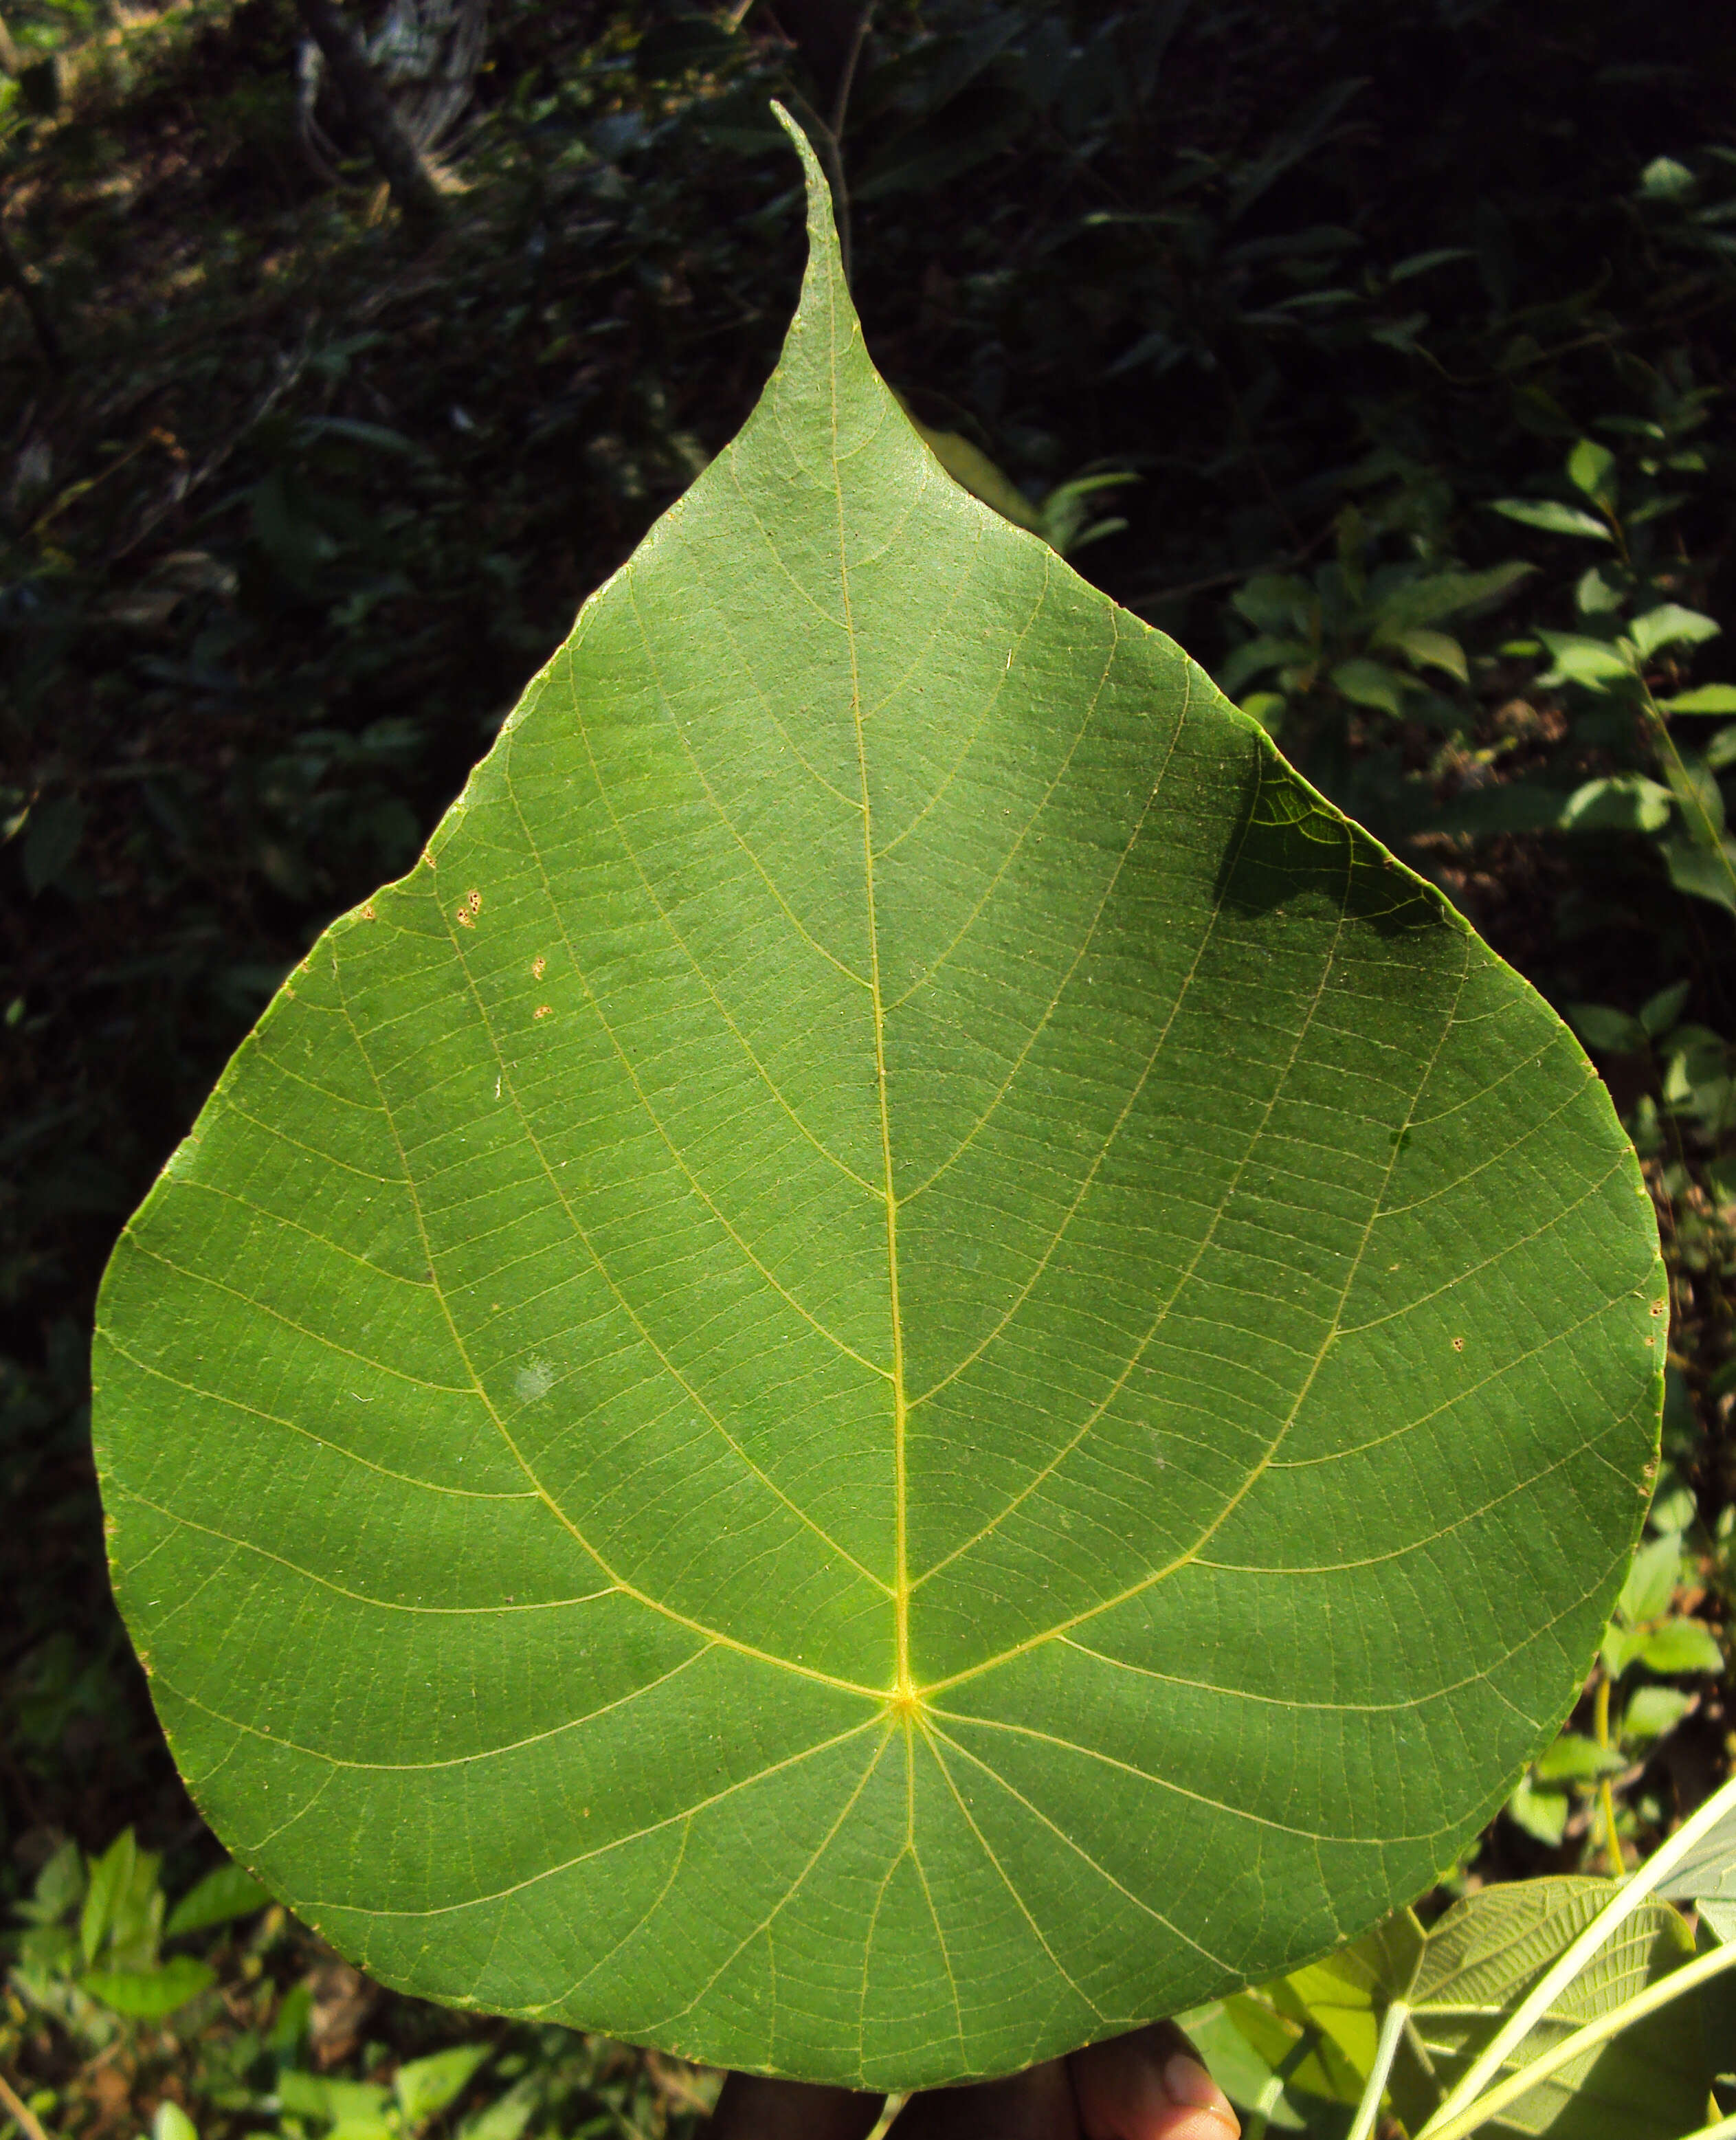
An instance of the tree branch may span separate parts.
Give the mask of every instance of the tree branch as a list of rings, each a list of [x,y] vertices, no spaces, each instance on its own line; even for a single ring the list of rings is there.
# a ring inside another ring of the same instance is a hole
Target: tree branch
[[[367,141],[393,198],[407,222],[425,236],[444,222],[444,204],[418,149],[400,120],[351,24],[331,0],[294,0],[298,13],[323,55],[350,114]]]

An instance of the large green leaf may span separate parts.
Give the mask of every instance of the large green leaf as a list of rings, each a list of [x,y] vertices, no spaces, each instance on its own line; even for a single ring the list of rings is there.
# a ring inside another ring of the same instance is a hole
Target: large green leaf
[[[868,362],[811,158],[811,264],[781,366],[748,427],[586,608],[409,876],[333,925],[271,1005],[117,1249],[101,1301],[96,1418],[118,1591],[188,1780],[229,1847],[311,1922],[385,1980],[444,2000],[582,2022],[717,2062],[885,2085],[999,2071],[1304,1961],[1428,1884],[1552,1735],[1593,1652],[1639,1527],[1656,1445],[1664,1294],[1648,1201],[1604,1092],[1567,1031],[1439,898],[1313,793],[1184,656],[944,476]]]

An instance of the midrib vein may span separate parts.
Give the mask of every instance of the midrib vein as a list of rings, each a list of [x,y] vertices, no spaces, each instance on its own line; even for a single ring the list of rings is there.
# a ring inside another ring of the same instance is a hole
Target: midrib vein
[[[894,1406],[895,1680],[890,1699],[908,1715],[916,1699],[910,1657],[907,1494],[905,1442],[907,1413],[900,1294],[897,1226],[885,1046],[885,1010],[878,950],[873,833],[861,685],[849,577],[841,459],[838,452],[837,322],[836,291],[828,282],[829,327],[828,358],[840,590],[850,664],[851,703],[860,781],[870,999],[885,1205]]]

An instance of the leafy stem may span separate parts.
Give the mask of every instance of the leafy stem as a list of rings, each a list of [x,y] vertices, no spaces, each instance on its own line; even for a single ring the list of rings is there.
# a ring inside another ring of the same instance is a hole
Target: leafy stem
[[[1425,2128],[1419,2140],[1459,2140],[1482,2127],[1552,2074],[1635,2022],[1736,1965],[1736,1943],[1711,1949],[1562,2039],[1472,2102],[1469,2108],[1442,2123],[1439,2114]],[[1358,2126],[1353,2140],[1361,2140],[1366,2129]]]
[[[1521,2088],[1505,2093],[1507,2082],[1482,2095],[1486,2085],[1593,1956],[1704,1837],[1736,1809],[1736,1779],[1731,1779],[1709,1798],[1615,1894],[1612,1898],[1545,1974],[1477,2057],[1418,2136],[1418,2140],[1453,2140],[1485,2120],[1484,2104],[1523,2092],[1560,2062],[1553,2052],[1525,2069]],[[1652,1990],[1674,1998],[1699,1980],[1699,1961],[1673,1973]],[[1606,2021],[1619,2028],[1651,2009],[1629,2002],[1594,2025],[1608,2034]],[[1715,1951],[1725,1968],[1736,1962],[1736,1945]],[[1477,2115],[1465,2120],[1468,2106],[1474,2106]]]

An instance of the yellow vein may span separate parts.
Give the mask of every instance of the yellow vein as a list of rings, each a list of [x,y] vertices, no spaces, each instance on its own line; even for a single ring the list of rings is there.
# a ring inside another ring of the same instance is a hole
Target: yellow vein
[[[864,725],[869,724],[891,705],[913,677],[921,672],[944,626],[949,624],[969,584],[977,560],[958,545],[958,555],[963,559],[944,607],[937,617],[905,670],[873,706],[864,708]],[[974,548],[982,549],[989,528],[990,515],[986,514],[970,523]],[[928,470],[924,469],[917,502],[929,485]],[[905,836],[901,833],[881,852],[885,854]],[[955,487],[949,481],[945,488],[957,495]],[[1049,561],[1045,558],[1045,579],[1047,584]]]
[[[1214,1799],[1095,1747],[1081,1745],[1039,1728],[1011,1721],[934,1709],[929,1715],[970,1728],[1002,1732],[1076,1755],[1184,1799],[1205,1808],[1270,1831],[1309,1841],[1329,1841],[1380,1848],[1392,1842],[1412,1842],[1427,1838],[1408,1836],[1360,1837],[1301,1827]],[[975,1763],[1016,1798],[1018,1794],[993,1768],[978,1760]],[[975,1758],[947,1735],[940,1735],[968,1760]]]
[[[300,1907],[299,1913],[306,1916],[315,1909],[340,1911],[347,1918],[359,1917],[399,1922],[444,1917],[508,1900],[547,1881],[684,1821],[689,1821],[718,1804],[784,1771],[826,1753],[874,1728],[880,1719],[873,1717],[777,1761],[643,1828],[620,1835],[498,1890],[419,1910],[382,1909],[321,1900]]]
[[[1027,822],[1019,831],[986,887],[952,939],[901,994],[887,1006],[888,1012],[896,1010],[929,983],[964,940],[988,903],[1067,773],[1079,746],[1086,734],[1111,673],[1119,645],[1118,610],[1110,609],[1111,642],[1101,675],[1066,754]]]
[[[926,1402],[964,1372],[1001,1336],[1041,1280],[1140,1097],[1198,975],[1214,935],[1221,909],[1215,908],[1134,1084],[1040,1258],[997,1323],[954,1366],[913,1401],[912,1408]],[[1233,871],[1247,836],[1248,821],[1246,817],[1229,866]],[[1124,1382],[1140,1354],[1137,1352],[1124,1370],[1121,1379]],[[1121,1387],[1119,1382],[1104,1401],[1106,1406]],[[1191,1265],[1177,1285],[1177,1293],[1191,1271]],[[1332,954],[1329,951],[1326,970],[1329,970]],[[1204,1242],[1194,1259],[1205,1253]],[[1145,1342],[1158,1327],[1155,1322]],[[1158,1315],[1160,1321],[1170,1303]]]
[[[1045,556],[1043,579],[1029,616],[1008,652],[1005,666],[942,780],[907,824],[877,852],[877,859],[884,861],[921,825],[953,785],[999,701],[1011,677],[1016,656],[1037,622],[1047,599],[1050,583],[1052,552]],[[930,639],[938,635],[938,624]]]
[[[684,2006],[663,2014],[650,2026],[660,2030],[691,2013],[745,1950],[762,1936],[768,1936],[775,1921],[794,1899],[838,1835],[872,1778],[892,1735],[887,1730],[882,1736],[867,1766],[826,1832],[779,1900],[762,1920],[742,1938]]]
[[[1419,1079],[1406,1118],[1393,1143],[1382,1187],[1376,1198],[1341,1291],[1337,1311],[1266,1453],[1189,1549],[1110,1598],[1076,1612],[1050,1629],[921,1690],[924,1697],[975,1677],[1023,1656],[1141,1594],[1196,1558],[1270,1467],[1302,1406],[1333,1344],[1343,1333],[1341,1318],[1364,1259],[1385,1189],[1390,1185],[1410,1114],[1426,1090],[1453,1025],[1457,1002],[1469,970],[1471,936],[1464,937],[1465,957],[1453,1005],[1444,1019],[1434,1048]],[[1317,992],[1323,994],[1330,970],[1330,961]],[[1343,909],[1341,906],[1339,929],[1343,925]]]
[[[768,1092],[806,1141],[833,1166],[872,1195],[880,1195],[874,1185],[833,1153],[810,1128],[780,1090],[718,994],[653,885],[641,860],[621,823],[598,767],[584,715],[576,703],[575,716],[596,786],[622,847],[658,915]]]
[[[938,1748],[934,1734],[924,1719],[924,1735],[928,1748],[961,1814],[989,1864],[1000,1879],[1057,1974],[1099,2021],[1108,2023],[1115,2017],[1106,2015],[1062,1963],[1027,1905],[977,1823]]]
[[[1317,991],[1296,1033],[1289,1053],[1267,1102],[1193,1254],[1101,1401],[1091,1410],[1076,1431],[989,1522],[924,1572],[923,1582],[993,1533],[1004,1522],[1051,1477],[1092,1432],[1101,1418],[1122,1392],[1206,1255],[1233,1202],[1243,1175],[1250,1165],[1299,1059],[1335,959],[1342,923],[1341,914],[1338,930],[1327,954]],[[1140,1087],[1136,1087],[1099,1157],[1104,1157],[1121,1127]],[[983,1342],[985,1347],[1016,1311],[1030,1289],[1029,1284],[1000,1325]],[[1164,1029],[1172,1022],[1181,1001],[1179,994]],[[1140,1080],[1141,1087],[1156,1058],[1155,1051]],[[1069,1224],[1080,1200],[1076,1197],[1061,1231]],[[1182,992],[1192,980],[1199,963],[1197,959]],[[1079,1193],[1081,1199],[1091,1181],[1089,1177]]]
[[[613,1593],[613,1588],[574,1597],[522,1604],[493,1603],[472,1606],[434,1606],[408,1604],[370,1595],[341,1584],[252,1540],[230,1534],[178,1513],[130,1487],[116,1485],[114,1490],[125,1498],[189,1530],[263,1559],[314,1586],[375,1610],[418,1616],[461,1618],[491,1618],[508,1614],[562,1609],[582,1605]]]
[[[529,1490],[506,1492],[463,1488],[402,1473],[321,1436],[296,1421],[269,1412],[224,1392],[186,1382],[147,1362],[125,1346],[106,1329],[98,1329],[92,1342],[105,1344],[140,1372],[189,1396],[236,1410],[263,1422],[297,1434],[321,1450],[398,1483],[449,1497],[495,1501],[512,1501],[537,1498]]]
[[[334,1254],[355,1264],[387,1282],[423,1290],[431,1288],[431,1279],[415,1279],[386,1269],[311,1229],[303,1222],[259,1205],[203,1178],[194,1176],[184,1180],[180,1186],[221,1199],[270,1222],[273,1225],[295,1230]]]
[[[871,809],[856,635],[851,603],[841,476],[837,469],[838,396],[836,292],[828,282],[831,330],[829,353],[839,580],[851,666],[851,706],[855,734],[861,801],[864,876],[877,1097],[885,1190],[894,1406],[895,1675],[896,1698],[907,1704],[911,1692],[908,1554],[908,1499],[905,1451],[906,1406],[898,1255],[897,1220],[885,1041],[885,1015],[880,970]]]
[[[969,2060],[959,1988],[939,1912],[915,1841],[915,1734],[910,1714],[905,1717],[906,1786],[906,1851],[915,1869],[934,1926],[954,2011],[955,2030],[959,2048],[961,2067],[968,2067]]]
[[[667,1684],[710,1653],[711,1645],[701,1645],[674,1666],[591,1711],[512,1741],[459,1755],[418,1762],[371,1761],[341,1758],[266,1730],[229,1715],[178,1687],[164,1676],[160,1682],[191,1707],[225,1726],[273,1746],[326,1764],[331,1771],[355,1771],[369,1774],[419,1774],[461,1768],[498,1759],[551,1741],[620,1711]]]
[[[133,1234],[130,1243],[135,1251],[193,1284],[208,1287],[236,1299],[311,1342],[394,1379],[429,1393],[467,1396],[472,1393],[464,1387],[432,1382],[387,1365],[303,1325],[247,1292],[208,1274],[180,1265]]]
[[[465,1346],[443,1288],[436,1287],[436,1296],[459,1359],[472,1379],[472,1386],[508,1450],[551,1514],[615,1585],[643,1607],[704,1638],[755,1661],[845,1692],[881,1703],[885,1693],[779,1657],[694,1620],[626,1581],[581,1532],[542,1482],[490,1399]],[[346,999],[345,1011],[358,1052],[380,1092],[388,1129],[397,1151],[430,1269],[434,1258],[420,1205],[390,1107]],[[334,952],[331,969],[341,999],[341,973]]]
[[[714,814],[771,893],[778,907],[808,945],[856,986],[868,986],[866,980],[817,940],[807,927],[722,805],[699,758],[674,712],[650,650],[650,639],[640,610],[630,564],[624,571],[627,593],[645,646],[654,684],[669,717],[670,726],[693,765],[697,778]]]
[[[582,1986],[607,1966],[624,1947],[645,1931],[669,1896],[684,1867],[693,1828],[694,1816],[690,1814],[683,1820],[678,1846],[668,1872],[655,1896],[637,1920],[559,1995],[546,2002],[516,2010],[528,2015],[557,2012],[576,1995]],[[500,1924],[503,1928],[506,1915],[503,1912]]]
[[[1151,807],[1160,793],[1186,718],[1192,677],[1190,669],[1184,673],[1184,703],[1155,779],[1077,950],[1043,1012],[987,1107],[952,1151],[929,1176],[900,1200],[906,1206],[925,1191],[964,1155],[1002,1103],[1058,1008],[1076,970],[1090,949],[1121,874],[1137,843]]]
[[[1230,1965],[1183,1931],[1181,1927],[1122,1882],[1044,1812],[1020,1792],[1008,1779],[949,1735],[937,1730],[934,1735],[983,1772],[1080,1858],[1102,1880],[1172,1935],[1218,1968],[1228,1972]]]
[[[808,1530],[883,1594],[890,1594],[887,1585],[844,1549],[764,1471],[655,1338],[603,1261],[542,1146],[518,1095],[513,1065],[508,1064],[471,972],[463,945],[454,935],[450,939],[498,1068],[500,1082],[523,1133],[571,1230],[636,1331],[664,1367],[751,1474]],[[877,1373],[885,1373],[826,1331],[765,1270],[716,1207],[664,1130],[580,966],[538,852],[514,798],[514,807],[541,876],[544,890],[572,969],[653,1124],[686,1179],[754,1268],[834,1345]]]

